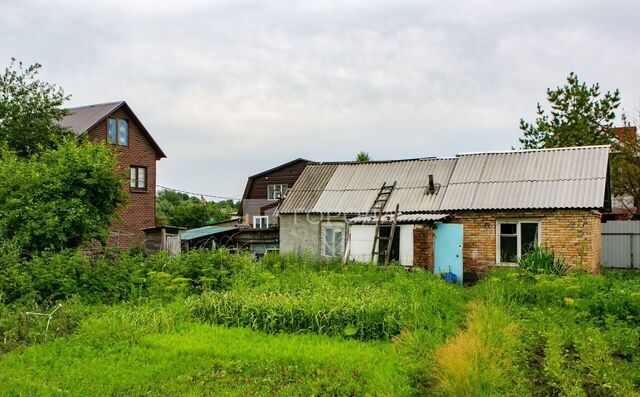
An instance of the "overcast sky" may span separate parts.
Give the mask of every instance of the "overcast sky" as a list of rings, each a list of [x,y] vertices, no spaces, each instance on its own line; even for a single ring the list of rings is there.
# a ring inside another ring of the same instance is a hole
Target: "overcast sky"
[[[42,79],[62,86],[72,97],[71,106],[126,100],[169,157],[158,162],[159,185],[223,196],[241,197],[247,176],[299,157],[320,161],[352,160],[358,151],[368,151],[375,160],[455,155],[460,152],[507,149],[518,144],[520,118],[534,120],[536,103],[545,100],[545,88],[560,85],[572,70],[587,82],[599,82],[604,91],[620,88],[625,109],[636,110],[640,101],[640,1],[399,1],[247,1],[163,0],[59,1],[0,0],[0,59],[5,66],[13,56],[26,63],[43,63]]]

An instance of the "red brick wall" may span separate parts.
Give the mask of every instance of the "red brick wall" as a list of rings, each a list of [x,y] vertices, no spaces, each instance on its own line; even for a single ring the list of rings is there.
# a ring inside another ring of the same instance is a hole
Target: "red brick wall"
[[[118,154],[119,171],[125,181],[125,188],[128,198],[127,202],[118,214],[120,219],[114,222],[111,228],[111,235],[109,241],[109,245],[127,248],[136,242],[142,242],[144,236],[141,229],[155,226],[155,216],[156,154],[153,148],[131,116],[125,109],[119,109],[109,116],[128,120],[129,146],[110,145]],[[147,192],[131,192],[129,188],[129,169],[131,165],[147,167]],[[107,120],[105,119],[90,130],[89,135],[90,139],[97,142],[107,142]]]
[[[486,272],[488,265],[496,264],[496,220],[514,218],[528,218],[541,220],[541,244],[565,259],[569,265],[592,272],[598,272],[600,263],[601,228],[600,223],[601,215],[598,211],[582,210],[538,210],[536,211],[496,211],[456,213],[450,223],[462,223],[464,228],[463,262],[466,271],[481,273]]]
[[[414,254],[413,262],[414,266],[426,269],[432,271],[434,262],[434,252],[433,248],[434,234],[433,229],[429,226],[418,225],[413,230],[413,256]]]

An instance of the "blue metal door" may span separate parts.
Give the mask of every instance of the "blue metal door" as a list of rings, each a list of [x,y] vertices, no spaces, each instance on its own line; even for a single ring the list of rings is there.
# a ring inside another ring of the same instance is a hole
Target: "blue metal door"
[[[434,274],[452,273],[456,275],[458,283],[462,283],[463,273],[462,249],[463,245],[463,225],[459,224],[437,224],[435,231],[435,255]]]

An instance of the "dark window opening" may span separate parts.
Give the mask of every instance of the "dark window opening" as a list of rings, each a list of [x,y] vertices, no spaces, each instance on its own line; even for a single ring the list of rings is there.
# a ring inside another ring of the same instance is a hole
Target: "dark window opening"
[[[396,226],[389,256],[389,262],[394,261],[400,261],[400,228]],[[385,255],[388,245],[388,240],[384,239],[380,239],[378,243],[378,250],[380,253],[378,257],[378,264],[384,264]],[[380,237],[390,237],[391,231],[391,226],[387,225],[380,225],[379,233]]]

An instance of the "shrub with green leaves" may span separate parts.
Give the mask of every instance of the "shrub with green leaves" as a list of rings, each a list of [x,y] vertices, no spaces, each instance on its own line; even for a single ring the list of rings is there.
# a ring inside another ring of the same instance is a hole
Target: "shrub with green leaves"
[[[530,250],[524,254],[522,256],[518,261],[518,266],[523,269],[533,273],[539,273],[561,275],[559,276],[565,275],[570,271],[570,267],[563,258],[557,258],[554,252],[543,247],[534,244]]]
[[[118,209],[125,201],[122,176],[118,174],[115,154],[105,145],[86,142],[80,144],[74,139],[70,139],[51,149],[44,150],[28,158],[22,158],[8,150],[0,149],[0,224],[0,243],[14,241],[26,252],[33,254],[46,250],[55,251],[78,247],[95,239],[106,240],[107,231]]]

